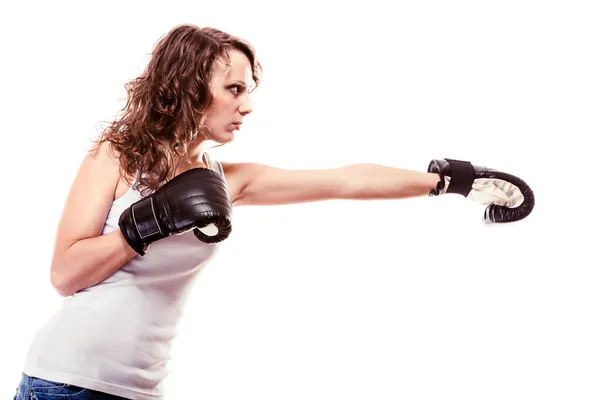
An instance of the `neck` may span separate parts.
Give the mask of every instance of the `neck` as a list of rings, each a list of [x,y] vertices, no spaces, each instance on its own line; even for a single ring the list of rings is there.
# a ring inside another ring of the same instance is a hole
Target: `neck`
[[[204,165],[203,154],[210,148],[210,144],[205,140],[201,140],[192,147],[188,148],[188,155],[193,165]]]
[[[179,174],[193,168],[208,168],[204,160],[203,156],[205,152],[210,148],[207,142],[203,140],[192,147],[191,146],[188,150],[189,161],[181,160],[176,169],[175,175]]]

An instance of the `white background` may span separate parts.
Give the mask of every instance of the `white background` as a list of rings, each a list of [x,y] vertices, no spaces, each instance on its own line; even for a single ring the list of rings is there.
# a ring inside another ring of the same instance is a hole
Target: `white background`
[[[1,7],[1,150],[1,329],[0,398],[12,398],[30,340],[62,300],[49,283],[49,269],[56,227],[67,192],[90,139],[99,132],[99,122],[112,118],[123,104],[124,83],[141,73],[155,42],[181,22],[218,27],[252,42],[265,69],[254,112],[234,142],[213,154],[224,161],[254,161],[286,168],[326,168],[367,161],[423,172],[432,158],[457,158],[516,174],[530,184],[538,204],[526,221],[487,228],[480,223],[484,207],[457,196],[390,201],[336,201],[277,207],[235,209],[235,230],[200,278],[186,308],[167,383],[168,399],[592,399],[600,398],[600,277],[598,257],[598,146],[590,143],[599,134],[600,78],[600,14],[589,1],[456,1],[334,3],[325,1],[279,5],[248,1],[132,2],[25,2]]]

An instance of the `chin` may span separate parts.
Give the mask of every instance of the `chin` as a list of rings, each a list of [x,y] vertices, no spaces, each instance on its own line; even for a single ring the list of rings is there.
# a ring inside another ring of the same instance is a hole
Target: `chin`
[[[219,135],[215,135],[210,139],[219,144],[226,144],[234,140],[235,136],[234,132],[225,132]]]

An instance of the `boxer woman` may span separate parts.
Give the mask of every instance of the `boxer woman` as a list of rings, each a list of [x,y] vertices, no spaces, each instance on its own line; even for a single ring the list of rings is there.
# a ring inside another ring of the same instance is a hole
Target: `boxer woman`
[[[533,210],[533,194],[524,182],[511,175],[451,159],[431,160],[426,173],[370,164],[356,164],[328,170],[285,170],[257,163],[220,163],[206,153],[208,142],[228,143],[252,109],[249,93],[259,84],[261,67],[250,44],[216,29],[185,25],[175,27],[155,45],[150,62],[141,76],[128,84],[128,101],[120,116],[103,131],[82,162],[70,190],[60,219],[51,266],[51,283],[64,300],[59,310],[39,329],[29,348],[15,399],[162,399],[170,351],[184,303],[197,275],[232,229],[231,208],[240,205],[273,205],[336,199],[384,199],[457,193],[486,205],[485,221],[508,222],[524,218]]]

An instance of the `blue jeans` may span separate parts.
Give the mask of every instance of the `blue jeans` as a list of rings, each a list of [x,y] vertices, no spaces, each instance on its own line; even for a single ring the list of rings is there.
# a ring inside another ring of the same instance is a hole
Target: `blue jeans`
[[[50,381],[22,374],[22,378],[15,395],[14,400],[67,400],[71,399],[78,400],[121,400],[125,398],[68,384]]]

